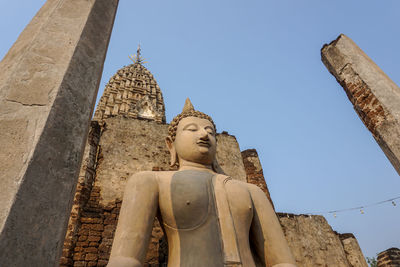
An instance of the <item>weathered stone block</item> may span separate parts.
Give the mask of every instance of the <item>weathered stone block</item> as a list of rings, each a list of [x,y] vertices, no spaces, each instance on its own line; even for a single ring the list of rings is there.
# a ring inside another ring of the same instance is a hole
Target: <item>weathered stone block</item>
[[[84,145],[102,71],[103,64],[115,16],[118,0],[48,0],[17,40],[0,64],[0,171],[0,263],[5,266],[56,266],[60,257],[76,182]]]
[[[328,45],[324,45],[321,51],[322,61],[331,73],[341,85],[344,89],[355,110],[365,125],[369,130],[396,170],[400,175],[400,89],[370,58],[348,37],[342,34],[335,40]]]
[[[296,260],[298,266],[305,267],[325,266],[346,267],[352,267],[349,262],[344,248],[338,235],[331,228],[324,217],[315,215],[311,216],[305,215],[300,215],[277,213],[278,217],[290,248]],[[360,248],[350,253],[359,258],[363,258]],[[365,265],[360,265],[361,267]]]
[[[339,237],[342,243],[347,259],[349,263],[350,267],[368,267],[368,265],[363,255],[359,245],[356,239],[353,234],[339,234]]]

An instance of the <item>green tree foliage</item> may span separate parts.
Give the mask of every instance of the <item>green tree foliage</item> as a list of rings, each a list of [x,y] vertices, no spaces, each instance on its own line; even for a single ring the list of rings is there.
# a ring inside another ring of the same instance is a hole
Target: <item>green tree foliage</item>
[[[370,257],[366,257],[367,261],[367,263],[368,263],[370,267],[377,267],[377,261],[375,257],[371,257],[370,259]]]

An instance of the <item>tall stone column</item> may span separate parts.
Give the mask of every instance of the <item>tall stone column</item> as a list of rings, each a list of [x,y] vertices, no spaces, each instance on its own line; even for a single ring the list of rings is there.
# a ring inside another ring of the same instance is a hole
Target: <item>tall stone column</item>
[[[48,0],[25,29],[0,64],[0,266],[54,266],[58,265],[71,207],[90,119],[93,109],[117,7],[119,0]]]
[[[341,85],[344,89],[355,110],[365,125],[369,130],[396,170],[400,175],[400,89],[370,58],[348,37],[342,34],[335,40],[328,45],[324,45],[321,51],[322,61],[331,73]]]

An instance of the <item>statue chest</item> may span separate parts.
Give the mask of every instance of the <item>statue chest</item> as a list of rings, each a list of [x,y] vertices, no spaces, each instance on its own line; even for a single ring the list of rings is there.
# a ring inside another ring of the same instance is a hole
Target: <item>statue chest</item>
[[[160,210],[164,224],[172,228],[179,229],[193,229],[203,224],[210,214],[214,212],[214,208],[211,190],[211,183],[213,174],[206,172],[188,170],[175,172],[167,183],[163,183],[163,188],[160,188]]]
[[[213,181],[214,174],[202,171],[185,170],[176,172],[165,182],[160,190],[160,200],[159,198],[161,216],[164,224],[169,227],[182,230],[196,229],[205,223],[207,219],[216,218],[222,215],[217,213],[216,194],[215,185]],[[234,181],[226,183],[224,189],[229,207],[225,212],[230,213],[237,226],[247,228],[251,223],[253,215],[252,206],[252,202],[247,190]]]
[[[242,261],[239,251],[240,250],[245,259],[252,261],[250,249],[248,245],[250,225],[253,217],[252,202],[246,185],[223,175],[216,176],[212,173],[188,170],[176,172],[159,182],[159,203],[161,219],[164,226],[170,248],[168,266],[227,266],[223,263],[237,263],[237,266],[242,266]],[[243,266],[255,266],[247,264]]]

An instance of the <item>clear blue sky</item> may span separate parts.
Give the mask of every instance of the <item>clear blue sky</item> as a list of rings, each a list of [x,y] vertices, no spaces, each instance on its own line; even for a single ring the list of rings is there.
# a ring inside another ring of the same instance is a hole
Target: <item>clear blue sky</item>
[[[213,116],[219,131],[225,130],[236,136],[242,150],[256,147],[262,162],[265,176],[274,202],[278,211],[297,213],[311,213],[359,206],[394,197],[400,196],[400,178],[354,111],[343,90],[320,61],[320,48],[343,33],[353,39],[396,83],[400,85],[400,52],[399,1],[347,1],[343,0],[329,1],[314,0],[306,1],[234,1],[230,0],[210,1],[141,1],[121,0],[105,64],[100,93],[111,76],[120,68],[131,63],[128,55],[135,53],[139,41],[142,46],[142,54],[147,62],[146,66],[155,76],[163,92],[168,121],[181,110],[186,97],[190,97],[196,108]],[[333,229],[339,232],[351,232],[355,234],[365,255],[370,256],[393,246],[400,247],[400,200],[397,207],[387,204],[365,209],[365,214],[355,211],[325,216]],[[25,26],[44,2],[27,0],[11,1],[0,0],[2,8],[0,12],[0,58],[5,54]]]

